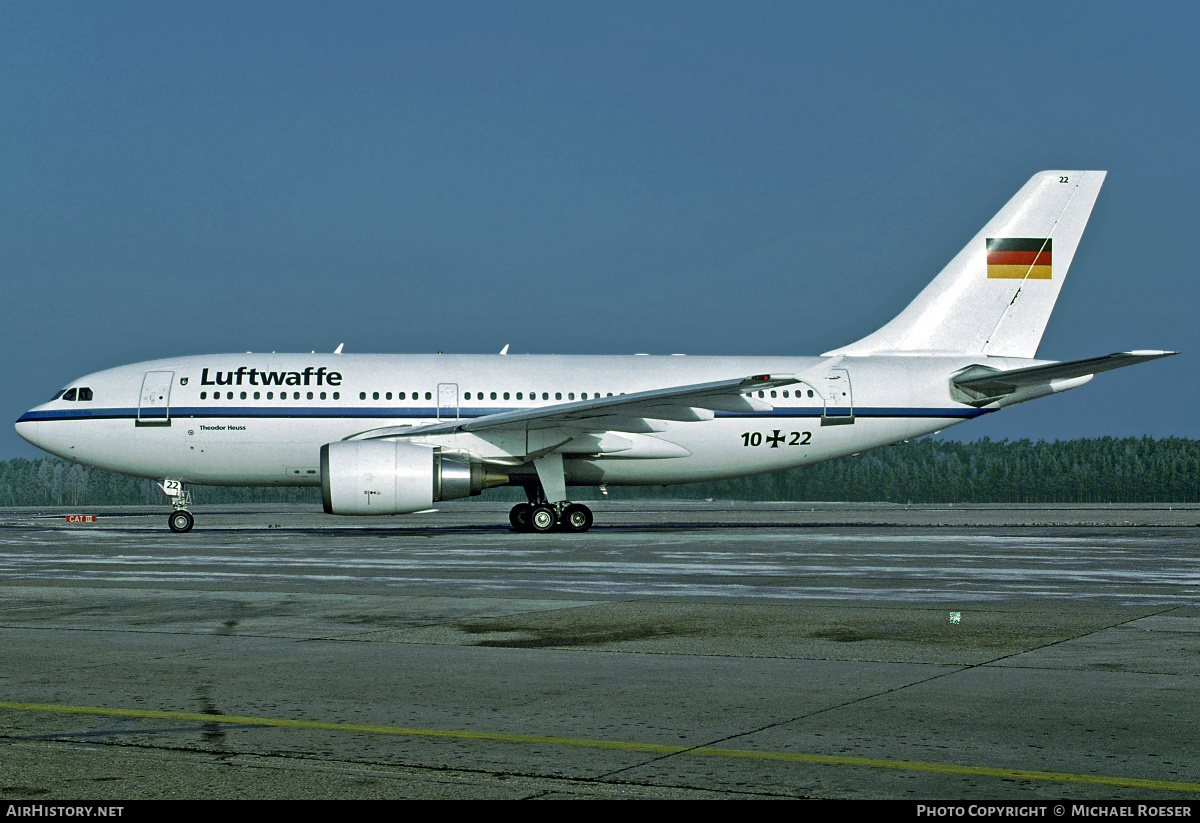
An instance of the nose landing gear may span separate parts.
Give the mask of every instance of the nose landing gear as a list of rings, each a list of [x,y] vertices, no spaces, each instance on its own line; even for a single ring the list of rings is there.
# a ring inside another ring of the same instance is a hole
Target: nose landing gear
[[[172,532],[179,533],[185,533],[191,530],[194,524],[194,517],[189,511],[181,509],[172,513],[168,519],[168,523]]]
[[[190,531],[194,524],[194,517],[187,509],[192,503],[191,491],[184,488],[181,480],[162,480],[159,485],[163,492],[169,496],[174,510],[168,518],[168,526],[173,533],[185,533]]]

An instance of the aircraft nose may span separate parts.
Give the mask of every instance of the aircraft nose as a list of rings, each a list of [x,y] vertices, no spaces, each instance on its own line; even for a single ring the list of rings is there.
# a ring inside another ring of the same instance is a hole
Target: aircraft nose
[[[15,422],[15,429],[18,435],[28,442],[40,448],[41,444],[39,434],[40,424],[27,413]]]

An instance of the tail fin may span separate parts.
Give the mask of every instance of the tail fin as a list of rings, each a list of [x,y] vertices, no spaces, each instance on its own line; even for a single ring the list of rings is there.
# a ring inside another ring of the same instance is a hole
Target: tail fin
[[[1102,171],[1044,171],[1034,176],[913,301],[903,312],[876,332],[828,355],[859,355],[916,351],[966,353],[1033,358],[1106,173]]]

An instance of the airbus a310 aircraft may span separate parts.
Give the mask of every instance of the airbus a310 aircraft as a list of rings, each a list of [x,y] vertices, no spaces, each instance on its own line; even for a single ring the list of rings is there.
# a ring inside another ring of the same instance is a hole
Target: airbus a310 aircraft
[[[1037,359],[1035,353],[1103,181],[1103,171],[1045,171],[1034,176],[896,318],[863,339],[814,357],[341,355],[250,353],[169,358],[109,369],[80,378],[15,422],[19,435],[53,455],[101,469],[157,480],[174,505],[169,527],[186,533],[194,523],[186,483],[224,485],[320,485],[325,512],[348,515],[391,515],[429,510],[438,501],[467,497],[497,485],[522,485],[529,498],[509,513],[516,531],[589,530],[594,519],[588,507],[568,501],[568,486],[677,484],[783,470],[900,442],[1031,399],[1080,386],[1099,372],[1174,354],[1166,351],[1133,351],[1062,363]]]

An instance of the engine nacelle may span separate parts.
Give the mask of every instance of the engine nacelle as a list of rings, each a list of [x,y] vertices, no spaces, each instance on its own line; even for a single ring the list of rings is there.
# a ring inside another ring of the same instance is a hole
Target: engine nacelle
[[[434,502],[481,494],[482,489],[508,483],[507,475],[490,471],[479,463],[445,457],[434,447],[410,443],[380,440],[333,442],[321,447],[321,485],[324,512],[345,515],[386,515],[408,513],[429,509]]]

